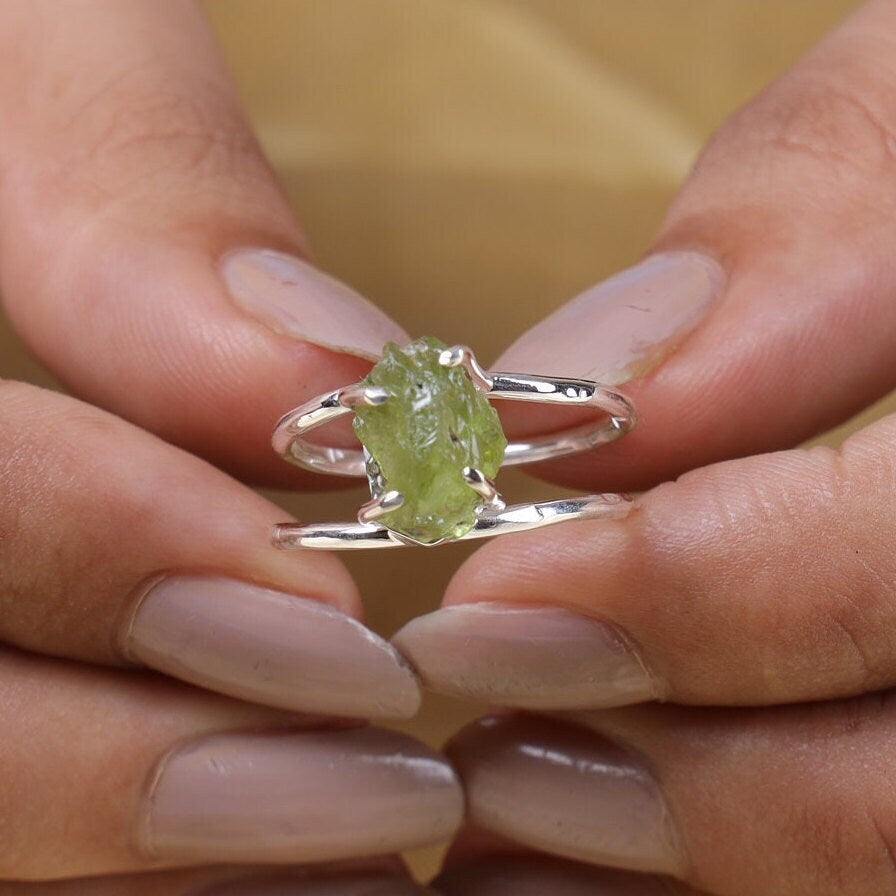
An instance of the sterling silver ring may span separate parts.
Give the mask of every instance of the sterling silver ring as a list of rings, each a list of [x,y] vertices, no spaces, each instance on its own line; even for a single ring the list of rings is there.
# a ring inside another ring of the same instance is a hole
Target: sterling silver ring
[[[433,545],[518,531],[574,519],[617,518],[626,514],[632,501],[623,494],[603,494],[508,506],[492,481],[501,466],[542,461],[584,451],[617,439],[633,427],[637,418],[631,400],[619,392],[593,381],[483,370],[469,346],[448,346],[429,336],[402,347],[389,343],[366,379],[320,396],[285,414],[276,424],[271,445],[287,461],[318,473],[367,478],[371,497],[359,510],[357,521],[309,524],[283,523],[274,527],[273,542],[279,548],[351,549],[411,545]],[[491,399],[502,399],[598,409],[603,414],[598,420],[547,435],[511,442],[506,441]],[[353,427],[362,445],[358,448],[329,447],[310,441],[306,436],[314,429],[348,413],[355,416]]]

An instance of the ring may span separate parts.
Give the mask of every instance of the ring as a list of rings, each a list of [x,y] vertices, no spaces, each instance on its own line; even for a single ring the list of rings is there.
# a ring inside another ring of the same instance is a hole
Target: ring
[[[371,497],[359,510],[357,522],[308,524],[286,523],[275,525],[272,540],[279,549],[306,548],[343,549],[418,545],[427,546],[518,531],[574,519],[617,518],[628,512],[632,499],[620,494],[603,494],[508,506],[492,481],[500,467],[550,459],[594,448],[622,436],[637,422],[632,402],[619,392],[592,381],[483,370],[469,346],[448,346],[433,337],[424,337],[403,347],[388,342],[381,358],[363,380],[318,397],[285,414],[275,426],[271,445],[285,460],[309,470],[326,474],[367,478]],[[598,409],[605,415],[597,420],[548,435],[507,443],[492,399],[537,402]],[[349,449],[322,445],[306,439],[311,430],[346,414],[354,414],[353,428],[362,448]]]

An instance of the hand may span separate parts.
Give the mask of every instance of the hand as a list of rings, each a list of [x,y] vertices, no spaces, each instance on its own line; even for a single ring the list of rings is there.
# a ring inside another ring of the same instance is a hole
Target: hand
[[[277,553],[266,536],[283,512],[194,454],[246,478],[299,487],[304,477],[274,457],[267,439],[277,415],[314,394],[357,378],[386,337],[401,337],[401,330],[365,301],[287,252],[302,252],[300,232],[242,117],[212,39],[192,2],[6,0],[0,12],[0,285],[7,314],[31,349],[84,402],[17,382],[0,382],[0,746],[0,881],[61,879],[54,885],[0,884],[0,894],[187,894],[206,884],[255,874],[263,863],[302,863],[390,853],[447,836],[458,824],[463,798],[446,762],[403,734],[322,720],[326,717],[411,716],[419,703],[417,682],[393,649],[359,623],[359,597],[344,568],[328,555]],[[401,874],[396,864],[350,868],[345,875]],[[220,861],[227,869],[138,874],[171,866],[207,866]]]
[[[866,5],[779,81],[732,119],[712,141],[671,209],[649,260],[575,301],[524,335],[495,366],[625,381],[643,419],[632,435],[595,453],[541,470],[556,480],[586,488],[641,487],[692,470],[645,493],[626,521],[578,523],[496,540],[476,553],[453,579],[442,611],[411,623],[396,639],[430,686],[509,706],[551,712],[551,717],[503,716],[479,723],[458,737],[449,750],[466,782],[472,823],[518,843],[573,859],[665,876],[674,893],[710,892],[719,896],[875,896],[896,891],[896,770],[894,688],[896,684],[896,515],[896,416],[869,425],[837,449],[793,447],[896,387],[893,357],[896,219],[896,7],[878,0]],[[575,889],[557,864],[547,893],[623,892],[621,878],[574,870],[593,889]],[[458,864],[446,874],[445,890],[470,896],[506,892],[494,883],[474,884]],[[632,877],[631,891],[662,885]],[[492,881],[511,879],[508,862]]]

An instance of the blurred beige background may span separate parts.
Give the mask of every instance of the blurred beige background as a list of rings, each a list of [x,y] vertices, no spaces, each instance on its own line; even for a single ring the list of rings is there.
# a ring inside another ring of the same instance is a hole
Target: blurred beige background
[[[855,4],[847,0],[303,0],[215,0],[206,4],[261,138],[306,225],[319,263],[377,301],[414,335],[429,333],[470,344],[487,360],[528,325],[583,287],[633,260],[645,247],[670,196],[708,134],[738,105],[776,76]],[[411,615],[436,606],[444,583],[467,549],[451,546],[434,551],[406,550],[347,558],[365,593],[370,623],[387,635]],[[437,743],[477,708],[433,698],[408,729]],[[359,492],[334,496],[274,496],[300,518],[341,518],[358,505]],[[53,385],[27,356],[0,320],[0,375]],[[520,476],[502,477],[505,492],[515,496],[539,491]],[[424,874],[436,858],[432,851],[416,857],[416,867]]]

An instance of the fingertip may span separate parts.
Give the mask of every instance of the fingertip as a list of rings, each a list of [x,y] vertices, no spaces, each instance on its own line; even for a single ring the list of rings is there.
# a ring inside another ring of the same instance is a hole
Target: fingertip
[[[495,362],[496,368],[576,378],[594,379],[608,385],[617,385],[645,375],[661,363],[696,325],[724,290],[725,274],[720,264],[707,254],[690,250],[671,250],[653,254],[632,267],[616,274],[578,295],[517,339]]]
[[[201,245],[171,243],[170,235],[120,234],[101,239],[102,246],[84,247],[68,276],[63,297],[46,297],[27,306],[17,303],[11,315],[44,361],[74,392],[251,483],[290,488],[341,487],[345,480],[308,473],[284,461],[274,453],[269,439],[280,416],[311,398],[355,382],[370,370],[369,354],[377,337],[367,336],[367,345],[335,347],[309,338],[337,338],[335,318],[325,318],[324,330],[279,332],[257,312],[254,316],[235,303],[220,272],[218,258]],[[295,318],[305,320],[304,306],[323,308],[332,292],[345,307],[347,288],[295,258],[304,270],[303,281],[271,286],[274,300],[282,306],[290,294]],[[324,432],[327,443],[346,446],[357,444],[348,426],[339,421]],[[381,323],[379,332],[401,338],[399,326]],[[252,280],[256,301],[262,302],[261,273]],[[249,263],[242,254],[230,257],[244,275]],[[342,315],[359,334],[365,326],[347,312]],[[276,265],[286,264],[284,253],[274,253]],[[352,302],[370,305],[353,293]]]
[[[270,450],[269,437],[278,418],[303,401],[359,379],[387,340],[407,338],[400,328],[366,299],[301,259],[302,235],[293,210],[243,116],[234,86],[201,12],[191,4],[118,5],[92,0],[77,9],[56,9],[42,17],[43,2],[1,34],[22,53],[18,63],[0,72],[0,101],[19,113],[15,130],[0,149],[6,177],[0,191],[3,299],[11,321],[33,352],[72,391],[251,481],[288,486],[310,484],[311,477],[285,464]],[[21,83],[32,85],[27,103],[22,103]]]
[[[374,360],[378,358],[386,342],[404,343],[409,337],[401,327],[368,300],[341,282],[294,255],[270,249],[248,247],[233,249],[223,254],[219,263],[222,279],[233,302],[249,315],[278,333],[337,352]]]

